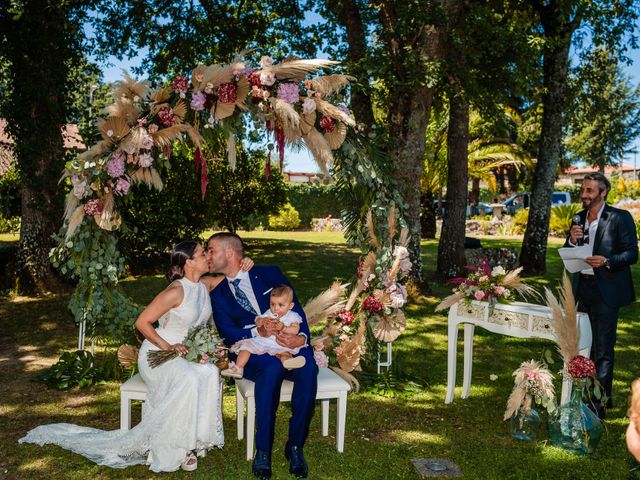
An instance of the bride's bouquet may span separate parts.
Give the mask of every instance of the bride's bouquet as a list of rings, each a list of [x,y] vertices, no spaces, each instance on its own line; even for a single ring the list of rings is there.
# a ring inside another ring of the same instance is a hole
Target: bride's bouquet
[[[214,326],[208,323],[207,324],[195,326],[190,328],[185,339],[181,343],[189,350],[183,357],[188,361],[202,364],[211,363],[215,364],[219,366],[226,361],[227,349],[222,340],[218,335]],[[178,352],[174,350],[157,350],[153,351],[149,351],[147,355],[149,364],[152,368],[156,368],[166,362],[179,356]]]

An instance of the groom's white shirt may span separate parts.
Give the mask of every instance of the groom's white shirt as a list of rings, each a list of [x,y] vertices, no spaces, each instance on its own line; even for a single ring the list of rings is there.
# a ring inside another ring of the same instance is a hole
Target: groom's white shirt
[[[235,277],[226,277],[230,288],[235,297],[237,297],[235,287],[231,282],[236,279],[240,279],[239,287],[244,293],[256,312],[260,315],[261,310],[252,287],[249,275],[249,272],[240,270]],[[244,328],[251,328],[252,337],[260,336],[255,326],[248,326]]]

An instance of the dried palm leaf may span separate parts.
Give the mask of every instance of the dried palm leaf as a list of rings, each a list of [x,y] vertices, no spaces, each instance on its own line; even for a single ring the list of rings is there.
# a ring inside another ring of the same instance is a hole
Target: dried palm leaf
[[[65,209],[63,217],[64,220],[70,219],[73,214],[80,203],[79,199],[73,194],[73,191],[71,191],[66,195],[65,205]]]
[[[341,90],[349,84],[349,82],[356,80],[355,77],[339,74],[333,74],[314,78],[311,82],[312,88],[314,91],[319,93],[324,97],[328,96]]]
[[[292,142],[300,138],[301,134],[299,126],[300,124],[300,117],[291,104],[283,100],[277,98],[272,100],[272,104],[274,112],[279,124],[281,125],[285,137],[288,141]]]
[[[326,310],[339,303],[343,306],[345,302],[340,300],[344,293],[347,286],[335,281],[329,288],[317,296],[307,302],[304,307],[305,314],[307,319],[307,323],[311,326],[319,323],[319,321],[327,316]]]
[[[406,318],[402,310],[396,310],[393,314],[378,316],[378,321],[373,325],[372,331],[375,338],[382,342],[394,342],[406,328]]]
[[[187,112],[187,107],[184,101],[180,99],[172,109],[173,115],[175,121],[177,118],[177,123],[182,123]]]
[[[117,357],[120,364],[125,368],[131,368],[137,365],[137,360],[139,349],[135,347],[128,344],[123,344],[118,348],[117,353]]]
[[[570,283],[565,284],[563,279],[563,283],[562,290],[569,289],[569,293],[565,291],[560,293],[561,301],[557,299],[550,289],[545,288],[545,294],[547,305],[551,311],[551,323],[553,326],[554,337],[559,351],[567,365],[578,353],[578,346],[579,332],[576,315],[575,302],[573,307],[570,306],[568,311],[561,302],[565,303],[570,300],[573,301],[573,296]],[[572,312],[572,318],[569,318],[569,312]]]
[[[330,366],[331,370],[332,370],[343,379],[349,383],[354,393],[358,393],[360,389],[360,385],[358,381],[354,376],[347,372],[339,368],[334,366]]]
[[[441,302],[435,307],[435,313],[449,308],[453,305],[464,299],[465,297],[464,293],[458,292],[448,296]]]
[[[141,110],[131,99],[123,97],[104,109],[104,112],[111,117],[119,117],[124,118],[127,124],[131,125],[135,124],[141,113]]]
[[[399,239],[398,243],[402,246],[407,247],[407,246],[409,242],[409,230],[407,227],[403,227],[401,230]]]
[[[344,142],[346,138],[347,130],[346,126],[342,123],[337,123],[333,131],[323,134],[329,146],[333,150],[337,150]]]
[[[102,215],[95,215],[94,218],[99,226],[103,229],[108,231],[117,230],[120,226],[122,221],[120,216],[117,212],[113,212],[107,219]]]
[[[101,134],[104,141],[110,144],[123,138],[130,132],[130,128],[124,119],[120,117],[109,117],[107,118],[98,120],[98,126]]]
[[[314,73],[321,69],[337,65],[339,62],[329,60],[317,59],[312,59],[310,60],[293,60],[274,65],[263,71],[272,71],[278,80],[284,80],[289,79],[299,82],[303,80],[307,74]]]
[[[363,339],[366,329],[367,320],[363,318],[360,322],[357,332],[351,339],[344,341],[335,349],[336,357],[340,368],[348,372],[361,370],[360,363],[360,359],[363,352]]]
[[[388,282],[395,282],[396,279],[400,268],[401,260],[402,260],[399,254],[395,258],[391,268],[390,268],[388,276]]]
[[[507,288],[514,290],[524,297],[528,297],[539,298],[540,296],[538,292],[532,287],[521,281],[520,274],[524,267],[520,267],[511,271],[507,272],[502,281],[502,285]]]
[[[131,130],[129,135],[121,142],[120,147],[123,151],[129,154],[136,154],[142,148],[142,144],[144,139],[146,135],[146,131],[141,127],[133,127]]]
[[[317,117],[317,113],[315,111],[313,112],[301,115],[300,128],[301,134],[302,136],[306,135],[314,128]],[[331,146],[328,147],[331,148]]]
[[[113,193],[109,192],[102,197],[103,205],[103,210],[99,217],[96,221],[100,227],[106,230],[112,230],[114,226],[114,211],[113,213],[114,206],[114,202]]]
[[[372,211],[368,210],[366,217],[366,224],[368,237],[371,245],[377,251],[381,250],[382,246],[379,241],[377,235],[374,223]]]
[[[83,205],[78,205],[75,209],[70,217],[65,238],[68,239],[72,237],[77,229],[81,224],[84,218],[85,213]]]
[[[322,173],[327,176],[329,175],[328,166],[333,163],[333,156],[331,150],[324,137],[317,129],[311,128],[309,132],[301,137],[312,154]]]
[[[242,62],[237,62],[224,66],[215,64],[206,68],[203,74],[203,84],[206,85],[210,83],[214,88],[222,84],[231,82],[236,72],[244,69],[246,65]]]
[[[103,141],[100,141],[97,143],[88,150],[78,155],[77,159],[78,163],[82,166],[85,161],[90,161],[102,155],[111,143],[111,141],[107,142]]]
[[[235,103],[224,103],[217,101],[211,111],[214,117],[214,118],[222,120],[232,115],[235,109]]]
[[[332,104],[316,97],[314,99],[316,107],[319,112],[324,115],[340,121],[346,124],[351,126],[355,126],[355,120],[350,116],[340,109]]]
[[[189,137],[193,143],[196,147],[201,147],[203,142],[204,141],[202,136],[198,130],[191,125],[189,124],[185,124],[186,128],[186,131]]]
[[[235,104],[239,109],[247,111],[246,100],[250,90],[250,86],[248,80],[245,76],[239,78],[237,85],[237,99]]]
[[[157,90],[151,94],[151,99],[154,103],[158,104],[167,102],[171,95],[173,89],[169,86],[162,88]]]
[[[172,141],[178,137],[181,133],[187,129],[186,124],[181,124],[179,125],[175,125],[159,130],[152,135],[155,145],[161,149],[168,145],[170,145]]]
[[[387,226],[388,231],[387,234],[387,244],[391,245],[396,232],[397,224],[396,226],[397,221],[395,205],[392,205],[389,210]]]
[[[149,92],[150,82],[146,80],[138,82],[132,78],[129,74],[125,72],[122,80],[115,83],[113,94],[117,103],[122,97],[132,99],[137,96],[141,99],[145,99]]]

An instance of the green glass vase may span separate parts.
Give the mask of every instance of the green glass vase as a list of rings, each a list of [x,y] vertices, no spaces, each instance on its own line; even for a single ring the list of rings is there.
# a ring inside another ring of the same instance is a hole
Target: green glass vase
[[[539,433],[542,422],[541,417],[535,409],[531,408],[528,414],[525,413],[521,410],[511,418],[511,425],[512,439],[519,441],[531,441],[535,440]]]
[[[586,380],[579,380],[573,382],[571,396],[568,403],[559,407],[555,413],[549,416],[548,431],[551,444],[576,454],[583,455],[593,453],[598,445],[604,429],[601,421],[596,414],[587,407],[583,400],[586,384]]]

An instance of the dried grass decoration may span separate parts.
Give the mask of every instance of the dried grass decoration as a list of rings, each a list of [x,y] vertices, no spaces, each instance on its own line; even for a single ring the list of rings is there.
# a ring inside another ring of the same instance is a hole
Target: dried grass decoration
[[[151,92],[149,81],[137,82],[127,74],[114,88],[114,103],[105,109],[106,117],[97,121],[101,139],[98,143],[66,165],[63,179],[70,181],[73,189],[67,200],[64,217],[67,224],[66,239],[71,238],[86,218],[92,218],[100,228],[111,230],[119,228],[121,221],[117,211],[120,198],[128,195],[131,183],[143,183],[157,190],[164,188],[157,164],[170,159],[172,142],[188,141],[194,149],[196,170],[200,172],[202,197],[206,194],[207,178],[206,159],[202,158],[204,128],[218,128],[225,135],[229,162],[234,167],[236,158],[235,127],[244,124],[240,117],[243,112],[248,112],[261,122],[269,133],[273,133],[283,161],[285,143],[308,148],[325,174],[333,161],[332,149],[338,149],[346,137],[347,127],[356,123],[346,107],[330,103],[329,98],[347,86],[353,78],[343,75],[317,75],[320,70],[336,66],[338,62],[320,59],[288,59],[278,63],[266,56],[260,60],[260,66],[250,67],[240,56],[228,65],[199,65],[187,76],[176,76],[169,85],[164,85]]]
[[[550,371],[539,362],[533,360],[521,363],[519,368],[514,371],[514,388],[508,400],[506,410],[504,416],[504,420],[508,420],[521,412],[526,416],[531,414],[531,408],[533,403],[543,406],[550,414],[556,410],[555,393],[553,382],[554,378]]]

